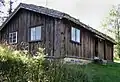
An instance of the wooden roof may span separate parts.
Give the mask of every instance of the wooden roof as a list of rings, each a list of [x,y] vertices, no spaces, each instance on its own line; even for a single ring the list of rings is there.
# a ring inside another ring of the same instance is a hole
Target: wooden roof
[[[10,20],[17,12],[18,10],[22,8],[23,9],[29,10],[35,12],[39,13],[53,17],[61,19],[65,18],[63,19],[67,19],[77,24],[90,31],[96,34],[97,35],[98,35],[103,38],[108,40],[113,43],[115,43],[115,40],[108,36],[96,30],[89,26],[88,26],[81,22],[77,19],[73,17],[72,17],[69,15],[65,13],[55,10],[40,6],[38,6],[31,4],[20,3],[18,7],[14,10],[15,11],[11,13],[11,14],[2,25],[0,29],[1,31],[3,27],[4,29],[4,27]]]

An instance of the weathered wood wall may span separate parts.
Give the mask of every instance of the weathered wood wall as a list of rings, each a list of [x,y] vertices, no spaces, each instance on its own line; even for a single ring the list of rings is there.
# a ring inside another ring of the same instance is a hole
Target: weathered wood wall
[[[2,29],[1,34],[1,39],[4,40],[8,41],[9,37],[9,33],[12,32],[17,31],[18,33],[18,45],[17,43],[18,47],[21,42],[25,42],[27,43],[29,47],[28,48],[29,51],[34,54],[37,50],[39,46],[40,47],[45,48],[46,53],[50,56],[54,56],[59,57],[59,56],[63,57],[67,56],[68,57],[73,57],[89,59],[93,59],[93,58],[95,55],[95,40],[96,38],[93,33],[85,29],[79,25],[75,24],[72,22],[65,19],[60,20],[49,16],[44,15],[30,11],[22,9],[20,9],[16,14],[4,28]],[[109,41],[99,41],[98,44],[98,54],[101,58],[105,58],[106,56],[106,59],[111,60],[113,55],[113,44],[109,43],[110,44],[106,43]],[[42,34],[41,41],[37,41],[31,42],[29,38],[30,38],[30,28],[38,25],[42,26],[41,33],[42,31]],[[71,27],[75,27],[80,29],[80,35],[81,41],[80,43],[76,43],[71,41]]]
[[[64,27],[62,27],[63,31],[63,33],[64,41],[63,39],[64,43],[63,41],[65,48],[64,46],[65,54],[66,56],[73,57],[84,58],[89,59],[93,58],[93,57],[95,54],[95,43],[94,45],[95,41],[95,40],[92,33],[83,28],[82,27],[71,22],[66,20],[64,20],[63,25],[64,23]],[[80,41],[82,42],[78,43],[71,41],[71,27],[74,27],[80,29],[80,38],[81,40]]]
[[[98,56],[102,59],[104,59],[104,54],[105,56],[104,51],[105,53],[104,49],[105,51],[104,46],[105,44],[104,43],[105,41],[101,39],[98,39]]]
[[[17,31],[18,33],[18,43],[17,45],[21,44],[21,42],[24,42],[28,43],[29,49],[30,52],[31,50],[31,53],[37,52],[35,51],[39,48],[37,47],[42,47],[46,49],[46,52],[50,55],[55,55],[53,54],[54,50],[53,52],[54,48],[53,50],[54,46],[54,35],[55,21],[53,20],[56,20],[51,17],[36,13],[26,10],[21,9],[21,10],[17,12],[17,13],[4,28],[3,28],[1,32],[2,36],[2,40],[10,41],[8,40],[9,38],[9,33],[12,32]],[[41,39],[42,37],[41,41],[33,41],[31,42],[29,38],[30,38],[30,28],[33,26],[35,26],[38,25],[42,26],[41,33],[42,31],[42,35]]]
[[[98,56],[102,59],[108,60],[109,61],[113,61],[113,43],[110,42],[106,40],[98,40]]]
[[[113,44],[111,42],[107,41],[105,47],[106,45],[106,59],[109,61],[113,61]]]
[[[96,54],[95,51],[95,47],[96,49],[95,44],[96,44],[95,41],[96,40],[98,41],[97,48],[99,49],[97,49],[98,51],[97,56],[101,59],[113,60],[113,44],[106,40],[95,36],[97,34],[91,33],[93,32],[88,31],[82,27],[71,22],[72,21],[64,20],[62,30],[63,30],[62,37],[64,37],[64,39],[62,40],[64,47],[64,52],[65,56],[78,58],[93,59]],[[79,43],[78,43],[71,41],[71,27],[74,27],[80,29],[80,38],[81,42]]]

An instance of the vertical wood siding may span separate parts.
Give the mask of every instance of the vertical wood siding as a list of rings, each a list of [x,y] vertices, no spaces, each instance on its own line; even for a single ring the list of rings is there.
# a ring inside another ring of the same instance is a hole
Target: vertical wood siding
[[[98,56],[102,59],[104,59],[104,49],[105,51],[104,46],[104,40],[100,39],[98,41]]]
[[[21,9],[21,10],[17,12],[17,13],[8,23],[2,30],[1,32],[2,40],[4,40],[8,41],[9,39],[9,33],[12,32],[17,31],[18,33],[18,41],[17,45],[19,46],[22,42],[24,42],[28,44],[29,48],[28,48],[31,53],[35,54],[35,53],[38,49],[40,47],[45,48],[46,53],[49,55],[55,55],[53,54],[54,50],[53,52],[54,48],[54,26],[55,28],[54,21],[54,20],[56,20],[51,17],[40,14],[26,10]],[[37,41],[31,42],[30,39],[30,28],[34,26],[35,26],[38,25],[42,26],[41,33],[42,31],[41,37],[42,35],[41,40],[42,41]]]
[[[17,31],[18,33],[18,44],[16,45],[20,45],[22,41],[23,42],[27,43],[29,47],[28,46],[28,50],[33,54],[37,51],[39,47],[45,48],[45,52],[50,56],[52,56],[59,57],[59,56],[63,57],[67,56],[68,57],[76,57],[88,59],[93,59],[93,58],[95,55],[95,39],[96,39],[93,33],[89,31],[88,31],[82,27],[73,23],[73,22],[63,19],[62,20],[58,19],[48,16],[40,14],[30,11],[22,9],[20,9],[16,14],[8,23],[2,30],[1,33],[1,40],[5,40],[8,41],[9,39],[9,33],[12,32]],[[113,52],[113,45],[112,43],[108,43],[108,41],[99,41],[98,44],[98,53],[101,58],[102,58],[106,57],[108,60],[112,60]],[[38,25],[42,26],[41,31],[42,32],[41,36],[41,41],[37,41],[31,42],[30,39],[30,28]],[[72,42],[71,39],[71,27],[74,27],[80,29],[80,44]]]
[[[113,61],[113,44],[108,41],[107,43],[106,41],[106,59],[109,61]]]
[[[78,25],[76,25],[73,23],[69,21],[69,22],[65,20],[63,24],[66,25],[61,28],[64,29],[64,33],[63,38],[64,36],[64,42],[62,43],[66,43],[64,45],[65,49],[64,47],[65,55],[67,55],[69,57],[77,57],[89,59],[93,59],[93,57],[95,53],[94,54],[95,50],[95,43],[94,45],[95,41],[93,36],[92,38],[92,33],[89,32],[84,29]],[[80,30],[80,34],[81,36],[80,35],[81,42],[80,43],[76,43],[71,41],[71,27],[79,28]]]

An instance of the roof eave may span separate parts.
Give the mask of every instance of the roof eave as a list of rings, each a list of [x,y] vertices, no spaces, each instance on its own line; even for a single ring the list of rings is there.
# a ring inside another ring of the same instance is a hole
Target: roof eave
[[[0,30],[4,29],[3,28],[9,21],[17,12],[21,7],[20,4],[10,15],[1,26]]]
[[[115,40],[108,36],[102,33],[101,33],[98,31],[89,26],[88,26],[81,22],[77,19],[75,19],[72,17],[66,14],[65,13],[64,18],[65,18],[77,24],[90,31],[96,34],[97,35],[101,36],[102,38],[106,39],[114,44],[116,44]]]
[[[115,40],[100,32],[96,30],[89,26],[88,26],[85,24],[81,22],[77,19],[73,17],[71,17],[70,15],[54,10],[50,9],[53,11],[58,13],[53,15],[53,13],[46,13],[45,11],[37,10],[38,9],[34,8],[34,6],[37,7],[37,6],[33,5],[33,8],[31,8],[31,5],[23,4],[25,3],[20,3],[19,5],[13,12],[6,20],[2,25],[0,29],[1,31],[4,27],[10,20],[19,10],[21,8],[22,8],[35,12],[43,14],[57,18],[61,19],[64,18],[69,20],[77,24],[90,31],[102,37],[103,37],[103,38],[108,40],[114,44],[116,44]],[[45,9],[50,10],[48,8]],[[44,10],[44,7],[43,8]]]

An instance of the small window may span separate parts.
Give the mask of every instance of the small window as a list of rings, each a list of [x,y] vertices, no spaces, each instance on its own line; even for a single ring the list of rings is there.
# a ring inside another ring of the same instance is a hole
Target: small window
[[[17,43],[17,32],[11,32],[13,33],[9,33],[9,43],[12,44]]]
[[[36,26],[38,27],[32,27],[31,30],[31,39],[29,40],[34,41],[41,40],[41,26]]]
[[[80,42],[80,30],[76,28],[72,27],[71,32],[71,40],[77,42],[81,43]]]

